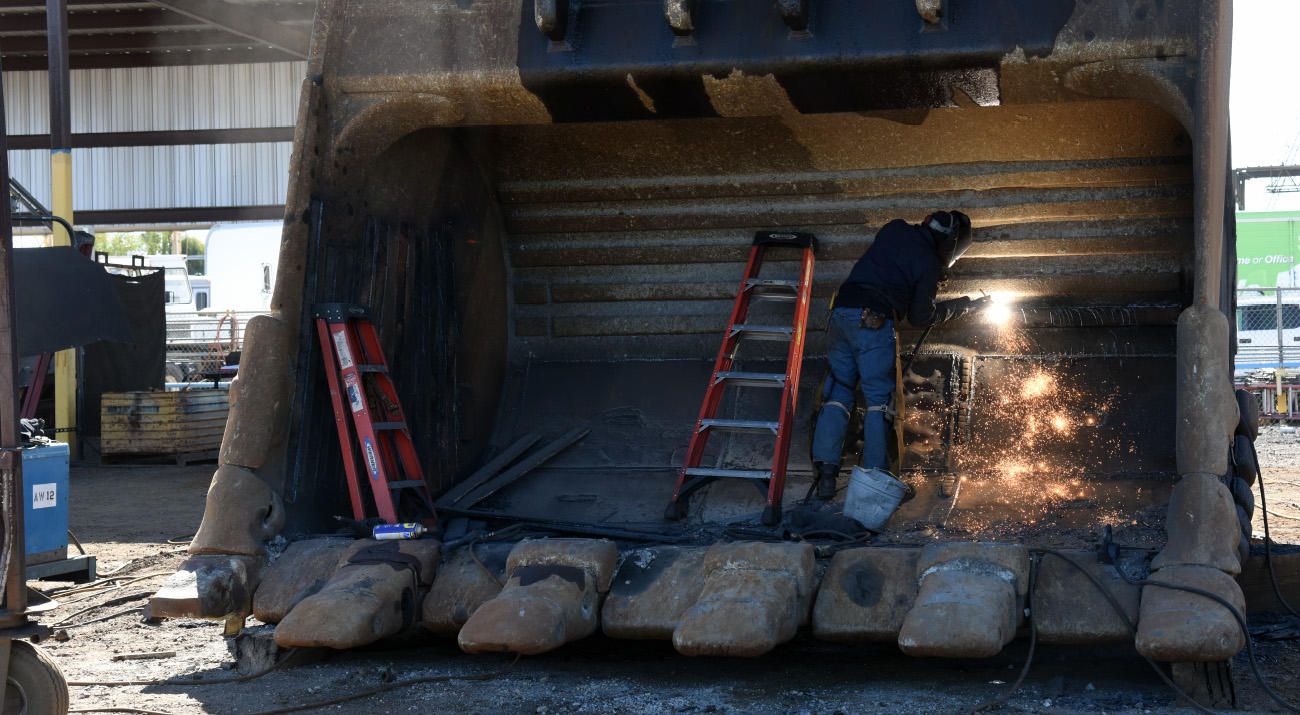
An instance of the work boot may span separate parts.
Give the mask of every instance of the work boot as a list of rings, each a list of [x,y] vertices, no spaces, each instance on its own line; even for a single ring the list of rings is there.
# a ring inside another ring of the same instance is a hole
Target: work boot
[[[822,500],[829,500],[834,498],[836,494],[839,465],[819,464],[817,468],[817,497]]]

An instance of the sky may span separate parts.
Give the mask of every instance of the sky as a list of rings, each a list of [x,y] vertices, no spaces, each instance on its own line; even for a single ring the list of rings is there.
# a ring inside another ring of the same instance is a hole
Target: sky
[[[1300,26],[1300,0],[1234,0],[1230,103],[1232,139],[1232,165],[1236,167],[1300,164],[1300,92],[1296,92],[1297,47],[1296,28]],[[1250,211],[1300,211],[1300,193],[1271,194],[1266,191],[1269,179],[1257,179],[1247,182],[1246,208]]]

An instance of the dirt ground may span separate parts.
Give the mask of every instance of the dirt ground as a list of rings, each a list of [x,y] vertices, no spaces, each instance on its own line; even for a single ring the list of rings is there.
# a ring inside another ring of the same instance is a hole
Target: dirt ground
[[[479,676],[507,670],[491,680],[456,680],[399,687],[379,695],[329,706],[328,711],[348,714],[418,712],[479,714],[612,713],[631,715],[738,713],[793,715],[959,713],[1009,690],[1029,650],[1023,638],[992,660],[969,661],[910,659],[892,648],[830,646],[802,637],[758,659],[691,659],[676,654],[668,643],[616,641],[597,635],[548,655],[520,659],[463,655],[450,641],[422,638],[343,653],[322,662],[283,670],[240,684],[200,683],[233,677],[233,645],[217,623],[180,619],[144,624],[137,609],[183,558],[183,548],[167,541],[193,532],[200,520],[212,466],[185,467],[74,468],[71,477],[71,528],[104,572],[120,567],[112,579],[146,578],[105,592],[58,595],[71,587],[65,582],[31,582],[60,600],[61,606],[40,620],[68,632],[69,640],[42,642],[71,682],[154,681],[140,686],[73,685],[71,709],[124,708],[159,713],[259,713],[336,698],[401,680],[438,676]],[[996,712],[1154,714],[1187,712],[1131,648],[1038,648],[1026,684]],[[1300,542],[1300,435],[1265,429],[1259,446],[1276,542]],[[1259,645],[1260,665],[1281,695],[1300,701],[1300,640]],[[1260,691],[1241,656],[1234,667],[1241,712],[1281,712]],[[114,654],[172,650],[176,656],[154,660],[109,660]],[[193,685],[159,684],[165,678],[193,679]]]

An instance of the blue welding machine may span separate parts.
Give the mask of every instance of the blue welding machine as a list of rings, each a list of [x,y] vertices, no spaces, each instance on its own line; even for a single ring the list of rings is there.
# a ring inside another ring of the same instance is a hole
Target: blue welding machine
[[[69,448],[67,444],[55,442],[47,445],[24,448],[21,453],[24,490],[24,510],[26,563],[32,565],[67,559],[69,510],[68,505],[69,477]]]

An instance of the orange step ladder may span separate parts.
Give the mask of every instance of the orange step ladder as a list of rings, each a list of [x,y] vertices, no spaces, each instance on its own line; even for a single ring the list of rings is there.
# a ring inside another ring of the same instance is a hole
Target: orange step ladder
[[[437,526],[434,504],[428,490],[370,313],[364,306],[340,303],[315,304],[313,312],[326,364],[326,373],[340,440],[354,519],[361,522],[367,518],[365,498],[359,479],[354,443],[361,456],[377,515],[387,524],[418,522],[434,530]]]
[[[801,368],[817,241],[815,236],[809,233],[760,231],[755,236],[747,265],[717,358],[675,491],[665,512],[665,518],[676,521],[685,515],[691,493],[718,479],[735,478],[751,480],[766,496],[767,502],[762,514],[762,522],[771,526],[781,522],[781,504]],[[767,469],[720,469],[700,466],[710,434],[721,431],[772,434],[775,438],[771,467]],[[730,387],[778,389],[782,391],[780,409],[774,421],[716,419],[725,388]],[[731,371],[740,344],[748,339],[789,342],[785,371],[781,374]],[[767,249],[779,247],[800,249],[803,254],[798,280],[761,279],[760,273]],[[746,322],[751,303],[756,300],[770,300],[794,303],[794,317],[790,325],[755,325]]]

